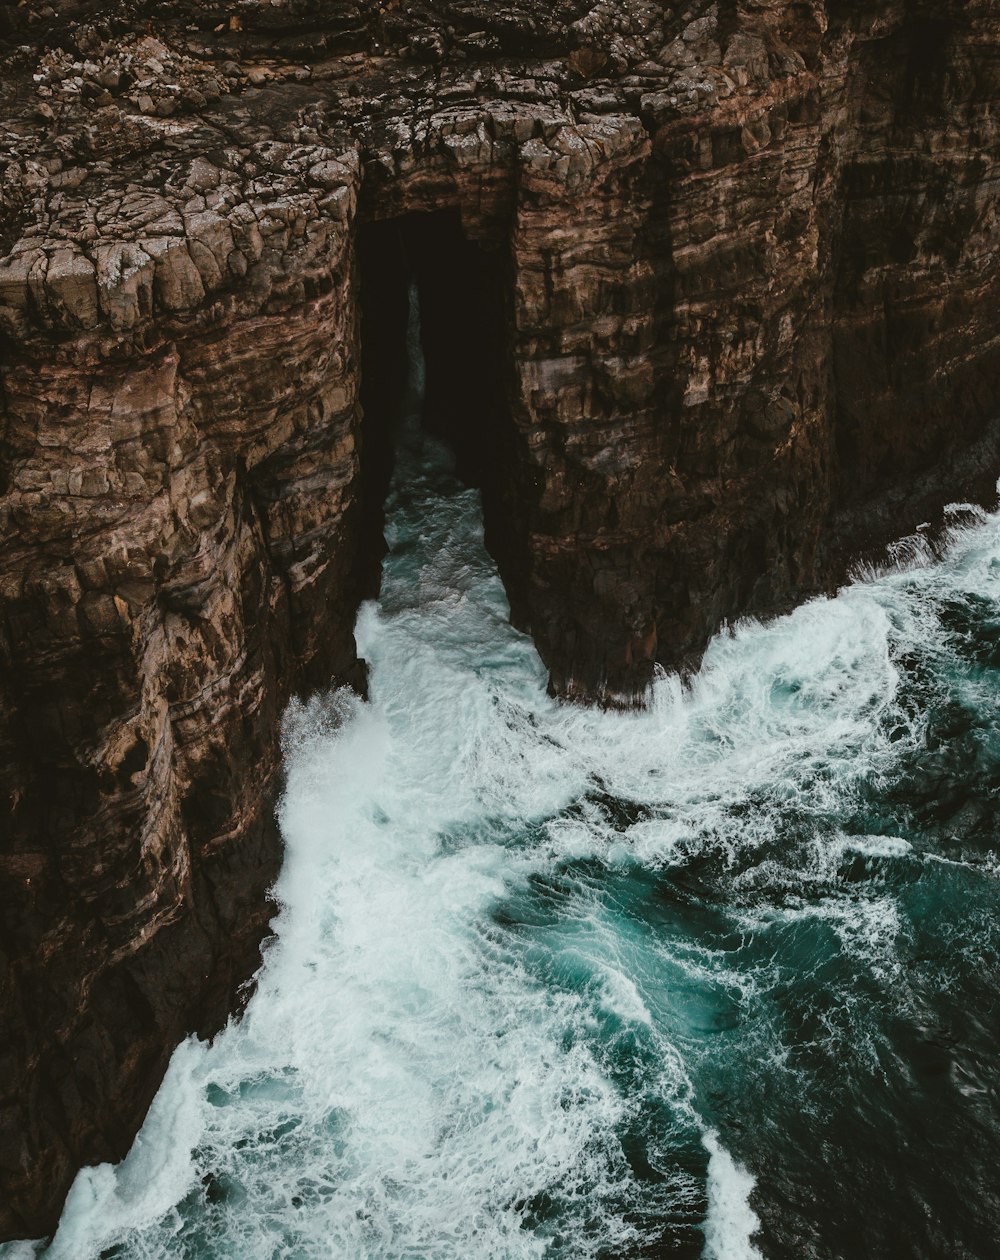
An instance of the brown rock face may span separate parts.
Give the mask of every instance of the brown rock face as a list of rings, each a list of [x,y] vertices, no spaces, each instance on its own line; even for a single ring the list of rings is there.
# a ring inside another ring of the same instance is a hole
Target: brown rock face
[[[238,986],[254,972],[281,853],[273,817],[280,711],[294,688],[354,675],[352,565],[357,546],[355,313],[347,235],[315,205],[286,198],[268,236],[237,207],[184,212],[185,235],[143,235],[142,244],[95,246],[87,283],[101,306],[54,302],[66,275],[85,275],[85,253],[53,277],[51,253],[29,254],[47,282],[31,312],[50,321],[50,335],[28,328],[25,309],[7,308],[17,339],[4,371],[3,630],[2,771],[6,809],[2,873],[6,1076],[2,1143],[8,1234],[49,1228],[58,1194],[81,1160],[120,1155],[158,1084],[170,1047],[190,1028],[212,1033],[234,1007]],[[256,267],[251,293],[205,301],[242,252]],[[185,293],[203,306],[169,328],[162,321]],[[138,213],[171,215],[160,198],[132,195]],[[295,275],[281,272],[275,236]]]
[[[257,965],[281,851],[273,820],[280,711],[293,691],[363,679],[351,632],[358,599],[374,589],[407,284],[418,283],[428,364],[428,422],[454,442],[463,476],[482,487],[486,527],[519,623],[531,629],[559,696],[631,704],[656,668],[690,664],[719,625],[746,612],[771,613],[842,578],[849,560],[932,517],[948,499],[991,496],[998,471],[1000,30],[988,0],[881,0],[864,7],[833,0],[691,0],[687,5],[562,3],[369,5],[302,0],[239,7],[203,2],[42,5],[31,1],[0,15],[0,533],[0,952],[0,1237],[49,1231],[76,1167],[125,1152],[180,1036],[219,1028]]]

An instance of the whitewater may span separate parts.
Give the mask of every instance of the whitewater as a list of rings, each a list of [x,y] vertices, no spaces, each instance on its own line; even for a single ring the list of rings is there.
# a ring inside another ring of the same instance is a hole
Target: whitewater
[[[2,1260],[205,1260],[505,1260],[685,1256],[716,1259],[994,1256],[1000,1108],[996,1078],[1000,968],[996,835],[1000,804],[1000,518],[958,509],[945,541],[910,540],[882,567],[770,624],[743,623],[715,637],[695,678],[658,677],[646,711],[614,714],[556,703],[530,640],[510,627],[505,593],[483,542],[479,495],[454,479],[449,453],[419,428],[419,358],[414,348],[414,391],[386,507],[388,552],[380,597],[360,608],[356,640],[371,669],[368,703],[343,690],[289,706],[283,732],[287,779],[278,815],[287,853],[275,893],[280,910],[248,1010],[211,1043],[182,1043],[128,1158],[79,1173],[54,1240],[2,1247]]]

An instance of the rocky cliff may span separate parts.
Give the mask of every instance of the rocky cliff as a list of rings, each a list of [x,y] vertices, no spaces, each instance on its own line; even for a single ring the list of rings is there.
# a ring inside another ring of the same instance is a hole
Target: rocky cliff
[[[453,0],[25,3],[0,12],[0,894],[1,902],[0,1236],[47,1232],[77,1166],[124,1154],[180,1036],[219,1028],[257,965],[280,848],[274,824],[281,708],[295,691],[364,679],[351,634],[358,599],[375,585],[402,291],[413,276],[421,291],[431,422],[454,442],[463,476],[482,486],[487,530],[519,623],[532,631],[559,695],[622,704],[640,696],[656,665],[687,666],[721,624],[746,612],[768,613],[841,580],[851,559],[931,518],[948,499],[991,496],[996,482],[1000,316],[998,241],[1000,30],[989,0],[690,0],[679,4]]]

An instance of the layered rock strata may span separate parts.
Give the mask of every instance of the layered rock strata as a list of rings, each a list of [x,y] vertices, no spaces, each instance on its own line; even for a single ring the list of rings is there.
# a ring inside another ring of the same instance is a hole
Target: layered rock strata
[[[180,1036],[219,1028],[256,966],[280,850],[272,815],[279,774],[278,716],[292,692],[363,679],[351,632],[358,599],[373,587],[385,452],[377,344],[391,356],[399,293],[391,252],[368,225],[398,219],[402,262],[421,286],[433,414],[483,493],[487,532],[519,623],[532,631],[559,695],[618,703],[640,696],[656,665],[686,666],[720,625],[747,612],[770,613],[842,579],[850,559],[931,517],[948,499],[989,496],[999,471],[996,429],[1000,340],[996,18],[986,0],[881,0],[865,9],[831,0],[651,4],[312,3],[35,4],[5,11],[0,189],[0,744],[3,1072],[0,1088],[0,1234],[15,1237],[49,1231],[76,1167],[124,1153]]]

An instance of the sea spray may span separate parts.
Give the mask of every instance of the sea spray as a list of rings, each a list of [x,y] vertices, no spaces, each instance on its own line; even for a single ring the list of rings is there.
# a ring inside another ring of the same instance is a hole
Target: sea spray
[[[715,1131],[710,1130],[703,1136],[703,1144],[709,1153],[707,1180],[708,1207],[705,1225],[705,1260],[763,1260],[761,1253],[750,1241],[761,1224],[749,1205],[749,1198],[754,1186],[754,1179],[721,1145]]]

